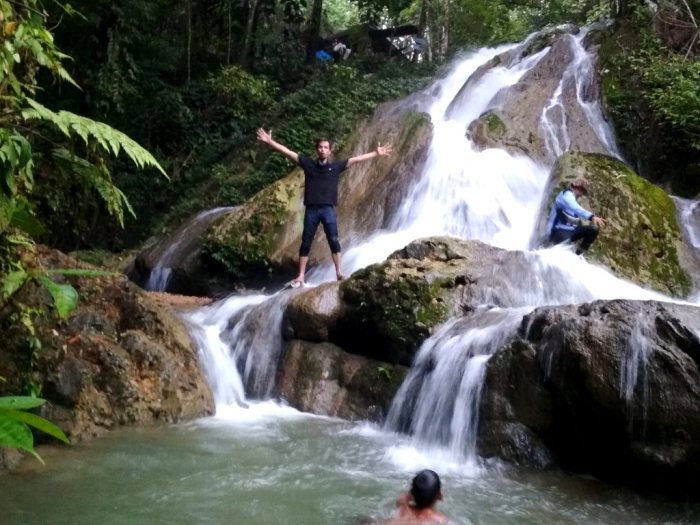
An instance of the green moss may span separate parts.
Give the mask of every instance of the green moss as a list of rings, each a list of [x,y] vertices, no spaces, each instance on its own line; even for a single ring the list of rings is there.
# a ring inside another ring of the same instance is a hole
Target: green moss
[[[579,176],[585,176],[591,183],[590,197],[581,200],[582,205],[608,220],[590,251],[590,256],[608,266],[621,276],[672,295],[684,296],[689,293],[691,286],[690,279],[680,265],[676,246],[681,242],[681,234],[676,218],[675,205],[668,195],[660,188],[641,178],[622,162],[606,155],[569,152],[559,159],[555,175],[558,182],[550,200],[572,180]]]
[[[640,174],[653,181],[669,182],[675,194],[692,198],[700,191],[700,170],[693,167],[700,164],[700,145],[697,141],[700,106],[697,95],[698,61],[688,60],[685,53],[678,53],[669,48],[654,34],[648,12],[643,8],[629,17],[618,21],[618,29],[611,35],[602,39],[598,55],[602,81],[602,94],[622,151],[636,166],[640,166]]]
[[[356,319],[363,328],[376,335],[383,350],[384,357],[391,362],[408,364],[419,346],[430,334],[431,328],[447,319],[449,310],[440,293],[445,283],[439,280],[430,283],[420,274],[403,273],[398,276],[391,275],[391,265],[386,263],[366,268],[354,274],[352,279],[345,281],[341,284],[341,294],[344,301],[349,306],[348,316]]]
[[[282,183],[268,187],[261,192],[249,203],[246,214],[238,220],[231,223],[226,231],[217,231],[208,238],[204,246],[204,255],[224,267],[233,278],[245,278],[252,274],[271,270],[269,257],[275,247],[276,235],[289,216],[288,204],[295,194],[292,188]]]
[[[504,135],[506,131],[506,126],[502,119],[499,116],[492,112],[488,112],[485,116],[485,121],[487,130],[490,135],[499,137]]]
[[[363,393],[367,404],[377,404],[385,408],[387,408],[405,378],[407,371],[406,367],[383,363],[378,365],[376,361],[368,361],[349,377],[344,375],[339,376],[339,383],[346,388]]]

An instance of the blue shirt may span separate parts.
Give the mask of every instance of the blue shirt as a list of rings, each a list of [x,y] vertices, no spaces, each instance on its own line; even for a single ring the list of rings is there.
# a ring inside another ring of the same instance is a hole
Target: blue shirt
[[[557,195],[549,215],[547,226],[547,231],[551,234],[554,229],[573,231],[576,227],[576,225],[567,220],[567,216],[572,219],[579,218],[589,220],[595,215],[578,204],[576,197],[571,189],[565,189]]]

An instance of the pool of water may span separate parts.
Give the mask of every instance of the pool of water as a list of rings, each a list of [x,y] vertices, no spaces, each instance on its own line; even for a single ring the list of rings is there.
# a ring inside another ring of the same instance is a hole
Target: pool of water
[[[360,524],[391,517],[396,497],[407,488],[411,478],[421,468],[432,468],[441,474],[445,498],[439,508],[456,524],[616,524],[700,524],[700,507],[640,495],[594,480],[558,473],[525,472],[494,463],[487,465],[455,459],[444,450],[417,447],[408,436],[387,433],[374,426],[312,416],[270,403],[259,403],[247,409],[220,407],[217,416],[177,425],[114,431],[108,437],[47,454],[45,467],[34,465],[17,473],[0,476],[0,521],[2,525],[53,524],[259,524]]]

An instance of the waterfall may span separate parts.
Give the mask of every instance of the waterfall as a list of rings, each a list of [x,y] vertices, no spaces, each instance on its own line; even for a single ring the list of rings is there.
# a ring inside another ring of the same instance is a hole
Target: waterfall
[[[260,304],[269,298],[263,294],[254,296],[232,297],[211,306],[207,306],[183,316],[196,347],[205,373],[212,390],[217,405],[245,404],[246,396],[242,377],[238,370],[236,360],[232,355],[229,344],[223,338],[228,331],[231,322],[242,315],[253,306]]]
[[[489,357],[514,335],[523,316],[529,309],[486,309],[473,315],[448,322],[421,346],[409,374],[402,384],[393,401],[385,424],[386,428],[412,433],[419,445],[443,445],[455,456],[474,462],[478,416],[478,410],[486,363]]]
[[[232,207],[220,207],[201,212],[172,234],[157,244],[167,246],[160,256],[151,270],[144,288],[150,291],[166,291],[172,275],[172,267],[176,264],[190,252],[192,240],[198,238],[196,233],[203,230],[210,222],[220,215],[233,209]]]
[[[648,404],[649,394],[647,378],[647,364],[651,346],[648,332],[649,322],[640,313],[637,317],[628,342],[628,351],[622,360],[620,372],[620,392],[627,403],[629,423],[631,426],[633,418],[633,404],[635,391],[641,391],[642,422],[646,419],[646,412]]]
[[[571,48],[573,58],[563,74],[554,94],[543,109],[540,119],[540,126],[544,133],[546,146],[552,158],[556,158],[571,148],[571,142],[568,132],[567,122],[576,116],[568,113],[562,98],[565,89],[574,89],[578,105],[577,109],[581,110],[589,125],[604,148],[610,155],[621,158],[610,127],[604,119],[598,96],[590,96],[590,93],[597,93],[597,87],[593,61],[590,54],[583,48],[583,42],[590,29],[585,28],[576,35],[566,35],[562,37]]]
[[[678,221],[681,227],[688,246],[692,249],[692,255],[699,264],[700,262],[700,200],[691,200],[678,197],[672,197],[677,209]],[[700,304],[700,290],[697,290],[689,299],[690,302]],[[700,276],[696,276],[696,281],[700,280]]]
[[[494,49],[482,49],[459,60],[445,78],[438,80],[427,90],[423,109],[431,116],[434,131],[424,168],[386,229],[348,246],[343,254],[346,270],[353,271],[379,261],[419,237],[442,235],[478,240],[504,249],[521,251],[508,266],[493,268],[494,278],[506,283],[478,298],[484,306],[470,317],[451,320],[424,342],[408,375],[393,402],[384,428],[414,434],[417,447],[440,446],[461,461],[474,462],[481,387],[489,357],[515,334],[524,314],[541,305],[574,304],[593,300],[618,298],[668,300],[663,296],[619,279],[609,271],[575,256],[569,246],[527,251],[539,219],[551,165],[497,148],[478,149],[465,132],[472,121],[502,102],[503,96],[547,54],[549,47],[531,56],[502,61],[484,72],[483,67],[499,54],[517,49],[515,45]],[[296,292],[287,292],[271,297],[232,298],[187,316],[200,347],[203,362],[215,392],[217,406],[245,402],[247,395],[261,399],[274,395],[274,381],[282,350],[281,329],[283,309]],[[575,101],[598,140],[610,154],[619,157],[612,133],[590,91],[595,82],[592,59],[582,46],[583,35],[565,37],[574,55],[539,118],[547,146],[554,156],[568,149],[567,120],[561,96],[566,89],[575,89]],[[621,390],[634,389],[643,352],[642,335],[621,379]],[[336,278],[330,265],[309,271],[306,280],[315,284]],[[503,305],[497,309],[486,305]]]

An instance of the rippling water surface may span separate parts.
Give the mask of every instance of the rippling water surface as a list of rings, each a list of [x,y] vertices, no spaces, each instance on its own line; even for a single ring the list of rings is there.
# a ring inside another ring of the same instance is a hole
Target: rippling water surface
[[[373,426],[311,416],[267,402],[245,409],[220,407],[217,416],[188,424],[116,431],[107,437],[54,454],[46,453],[47,467],[32,463],[23,472],[0,476],[0,521],[3,525],[52,524],[209,524],[361,524],[391,516],[395,499],[416,471],[428,467],[437,470],[443,478],[445,499],[440,508],[457,524],[700,524],[700,508],[639,495],[594,480],[553,473],[526,473],[505,467],[454,463],[448,451],[416,449],[408,436],[391,435]]]

